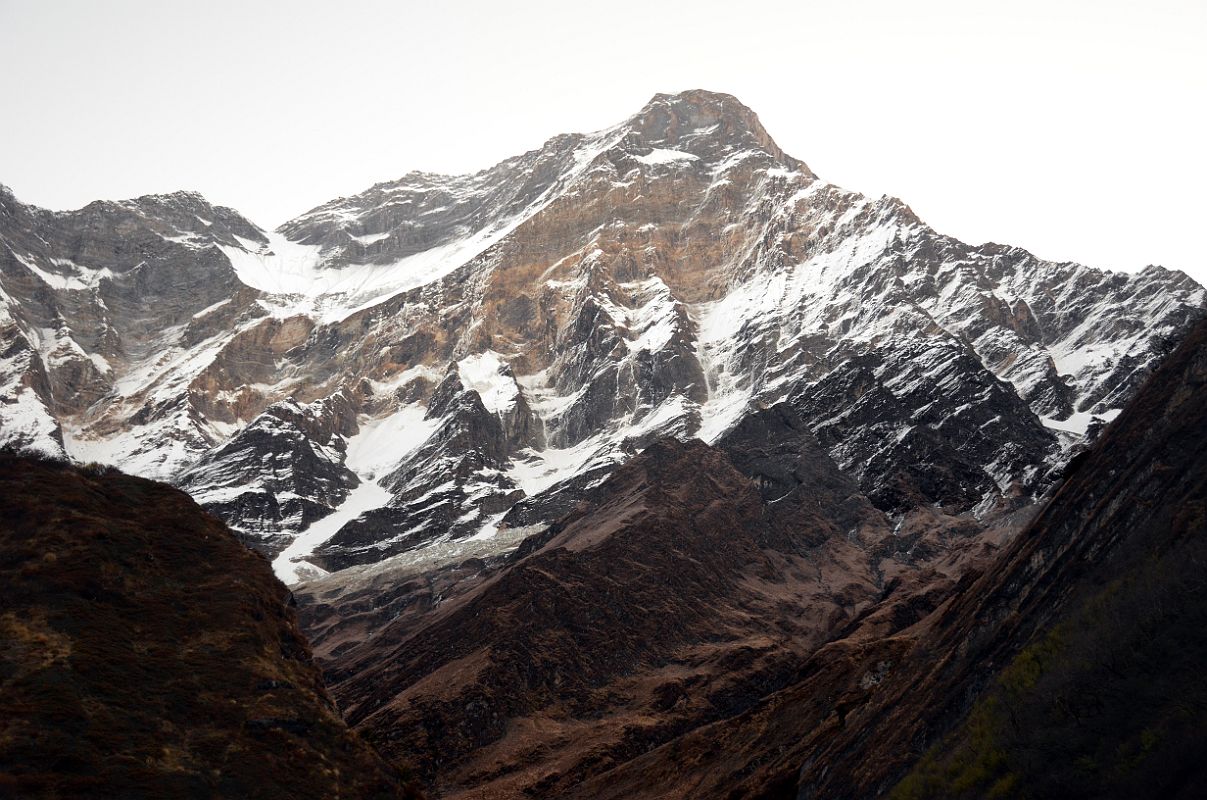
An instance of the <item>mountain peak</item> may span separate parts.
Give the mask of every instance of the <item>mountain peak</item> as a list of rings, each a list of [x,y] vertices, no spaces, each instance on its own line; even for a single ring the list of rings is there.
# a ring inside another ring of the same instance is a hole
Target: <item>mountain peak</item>
[[[146,194],[123,202],[130,205],[141,206],[166,206],[178,208],[198,208],[211,209],[219,207],[212,203],[198,190],[183,189],[171,192]]]
[[[690,89],[675,93],[657,93],[646,103],[646,108],[656,104],[665,104],[683,107],[704,107],[723,108],[733,112],[754,113],[737,98],[730,94],[703,89]]]
[[[756,113],[732,95],[700,89],[693,89],[674,94],[656,93],[635,116],[630,118],[628,125],[648,144],[675,145],[686,139],[707,136],[735,150],[757,148],[768,153],[791,169],[807,169],[804,164],[785,154],[762,125]]]

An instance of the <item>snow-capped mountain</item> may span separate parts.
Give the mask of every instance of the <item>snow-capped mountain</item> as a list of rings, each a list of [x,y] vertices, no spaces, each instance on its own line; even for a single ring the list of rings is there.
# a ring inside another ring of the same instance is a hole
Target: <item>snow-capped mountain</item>
[[[899,199],[869,198],[826,183],[775,145],[752,111],[727,95],[695,91],[655,97],[632,118],[597,134],[556,136],[540,148],[468,177],[414,173],[324,205],[270,232],[189,192],[92,205],[62,214],[29,207],[0,191],[0,440],[175,481],[277,560],[278,573],[291,580],[450,541],[513,543],[573,507],[577,495],[661,436],[717,440],[753,412],[786,400],[837,462],[881,509],[893,513],[928,505],[980,514],[1038,497],[1098,420],[1109,420],[1207,303],[1204,289],[1182,273],[1155,267],[1130,275],[1041,260],[1016,247],[968,245],[931,230]]]

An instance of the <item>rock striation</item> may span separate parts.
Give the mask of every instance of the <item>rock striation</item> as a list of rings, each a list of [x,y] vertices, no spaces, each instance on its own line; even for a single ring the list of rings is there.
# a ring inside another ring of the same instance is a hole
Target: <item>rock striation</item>
[[[1207,427],[1207,324],[1199,323],[1078,463],[1037,517],[998,557],[968,571],[940,603],[898,584],[800,665],[796,680],[740,715],[698,729],[577,786],[569,797],[952,798],[1035,796],[1079,797],[1198,796],[1207,784],[1202,766],[1207,725],[1198,670],[1205,644],[1198,628],[1207,608],[1197,569],[1205,549],[1207,468],[1202,439]]]
[[[829,184],[777,146],[751,110],[729,95],[693,91],[656,96],[632,117],[602,132],[556,136],[539,148],[467,177],[414,173],[325,204],[270,232],[190,192],[90,205],[76,212],[49,212],[0,193],[0,439],[176,482],[266,553],[279,554],[278,572],[287,580],[551,524],[588,488],[654,441],[669,435],[714,443],[759,409],[789,402],[827,453],[877,507],[897,517],[923,507],[988,517],[1033,502],[1052,486],[1069,457],[1113,415],[1204,308],[1205,291],[1182,273],[1153,267],[1132,275],[1043,260],[1015,247],[965,244],[931,229],[898,199],[866,197]]]

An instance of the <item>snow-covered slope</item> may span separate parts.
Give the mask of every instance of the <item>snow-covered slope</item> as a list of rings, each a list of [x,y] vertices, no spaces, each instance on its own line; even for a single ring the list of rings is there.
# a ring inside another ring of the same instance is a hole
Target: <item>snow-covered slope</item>
[[[896,198],[867,198],[827,183],[778,148],[750,110],[724,94],[658,95],[630,120],[593,135],[565,135],[473,176],[413,174],[328,203],[269,233],[191,193],[93,205],[76,212],[51,213],[0,196],[0,286],[6,306],[0,437],[175,480],[278,560],[278,574],[337,569],[440,543],[487,540],[502,531],[537,530],[573,505],[577,494],[662,435],[716,440],[755,409],[791,402],[834,458],[881,507],[894,513],[929,504],[980,513],[1038,496],[1098,420],[1108,420],[1207,302],[1203,289],[1181,273],[1154,267],[1129,275],[1043,261],[1015,247],[965,244],[933,231]]]

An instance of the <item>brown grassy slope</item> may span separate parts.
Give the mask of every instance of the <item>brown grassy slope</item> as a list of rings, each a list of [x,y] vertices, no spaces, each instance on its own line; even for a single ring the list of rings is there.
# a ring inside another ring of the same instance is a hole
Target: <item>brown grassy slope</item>
[[[789,454],[825,460],[748,478],[723,452],[699,441],[659,440],[584,495],[578,507],[550,529],[527,540],[503,565],[466,567],[450,592],[446,574],[413,584],[411,601],[369,637],[332,655],[328,662],[332,691],[356,729],[385,752],[406,759],[449,798],[551,798],[564,796],[569,787],[702,724],[738,713],[792,679],[803,656],[877,597],[878,590],[862,539],[889,536],[889,527],[827,458],[799,440]],[[362,595],[350,609],[311,593],[309,613],[327,627],[332,614],[356,615],[368,603]],[[749,440],[763,442],[776,414],[750,432]],[[742,460],[749,468],[759,461],[761,450]],[[776,502],[764,501],[762,486]]]
[[[201,510],[187,495],[168,486],[111,472],[95,475],[68,466],[0,454],[0,796],[96,798],[391,798],[412,796],[400,775],[345,726],[324,690],[306,641],[297,629],[288,591],[274,578],[265,559],[241,546],[221,522]]]

